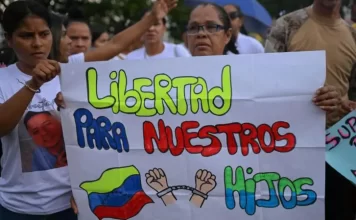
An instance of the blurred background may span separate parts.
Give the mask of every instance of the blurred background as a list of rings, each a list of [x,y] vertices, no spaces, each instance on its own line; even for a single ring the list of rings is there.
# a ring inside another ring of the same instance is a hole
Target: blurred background
[[[92,23],[102,24],[107,27],[110,33],[116,33],[128,24],[139,20],[143,10],[147,9],[151,5],[152,0],[37,0],[56,12],[65,14],[70,10],[76,9],[81,10],[85,17]],[[242,31],[246,34],[251,35],[262,42],[269,28],[273,24],[274,20],[285,14],[312,4],[312,0],[205,0],[223,4],[226,3],[234,3],[240,5],[244,14],[252,19],[245,19],[245,27]],[[181,33],[182,33],[188,18],[189,10],[196,4],[203,0],[180,0],[177,9],[173,10],[169,17],[168,31],[166,40],[176,43],[181,43]],[[342,15],[351,25],[355,22],[353,18],[352,14],[356,0],[343,0]],[[2,10],[11,2],[16,0],[0,0],[0,9]]]

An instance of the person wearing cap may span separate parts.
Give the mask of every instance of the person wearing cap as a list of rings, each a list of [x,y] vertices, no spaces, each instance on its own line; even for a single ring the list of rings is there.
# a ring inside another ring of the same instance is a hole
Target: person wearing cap
[[[162,41],[166,30],[166,25],[167,21],[165,17],[163,19],[159,21],[150,27],[148,31],[143,35],[144,47],[139,49],[135,50],[127,55],[126,60],[131,60],[154,59],[169,58],[180,57],[189,57],[191,56],[189,52],[186,48],[181,45],[178,45]]]
[[[242,25],[243,27],[244,15],[239,6],[231,4],[229,4],[224,6],[225,11],[227,12],[230,18],[232,25],[233,34],[235,34],[237,39],[236,44],[239,54],[249,54],[264,53],[264,48],[262,44],[256,39],[254,38],[241,33]]]

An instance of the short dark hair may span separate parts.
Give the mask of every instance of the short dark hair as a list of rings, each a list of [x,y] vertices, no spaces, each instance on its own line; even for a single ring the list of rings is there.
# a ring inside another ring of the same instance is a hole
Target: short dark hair
[[[96,23],[94,23],[90,25],[90,27],[92,38],[92,46],[95,42],[102,34],[107,32],[106,27],[104,25]]]
[[[83,9],[78,7],[73,7],[69,9],[67,14],[67,18],[64,23],[67,28],[71,23],[77,22],[86,24],[89,28],[90,30],[90,26],[89,22],[86,17]]]
[[[53,38],[53,41],[50,55],[50,59],[52,59],[61,62],[60,58],[61,56],[60,52],[60,48],[62,36],[62,27],[64,24],[65,17],[62,15],[52,12],[51,13],[51,19],[52,25],[51,30]]]
[[[28,16],[34,15],[39,17],[43,19],[47,24],[50,29],[51,27],[51,22],[49,10],[46,8],[41,4],[35,1],[29,0],[19,0],[21,1],[16,1],[11,3],[5,10],[3,14],[1,23],[4,31],[7,35],[7,36],[11,36],[21,24]]]
[[[33,117],[37,115],[44,114],[46,114],[52,116],[50,112],[46,111],[36,112],[32,111],[28,111],[25,116],[24,119],[24,124],[27,130],[28,128],[28,121]]]

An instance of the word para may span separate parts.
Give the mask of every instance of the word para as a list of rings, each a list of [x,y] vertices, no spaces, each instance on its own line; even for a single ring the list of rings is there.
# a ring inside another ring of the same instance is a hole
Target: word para
[[[338,146],[341,141],[344,140],[349,140],[349,145],[352,146],[356,146],[356,117],[351,117],[347,119],[346,118],[344,125],[341,126],[337,131],[337,132],[336,136],[334,136],[329,133],[326,134],[326,145],[328,145],[330,146],[329,151]]]
[[[282,177],[279,173],[274,172],[262,173],[258,173],[249,179],[245,179],[244,169],[241,167],[237,167],[235,171],[235,179],[234,176],[232,167],[226,167],[224,172],[225,194],[225,199],[226,207],[231,210],[236,207],[234,192],[239,193],[239,200],[240,208],[245,210],[248,215],[254,215],[256,211],[256,206],[264,208],[276,208],[281,204],[286,209],[292,209],[298,206],[308,206],[314,204],[317,198],[317,194],[313,190],[307,189],[303,189],[303,186],[307,185],[312,186],[314,183],[311,178],[300,178],[293,181],[286,177]],[[256,199],[256,183],[267,183],[269,192],[269,200],[261,199]],[[248,168],[246,171],[247,174],[252,174],[254,169]],[[290,190],[290,195],[284,195],[287,188]],[[275,182],[277,183],[278,187],[275,187]]]
[[[274,151],[284,153],[292,151],[296,145],[296,137],[293,133],[280,134],[278,129],[282,128],[286,129],[290,127],[289,123],[281,121],[275,123],[271,126],[264,124],[257,127],[250,123],[235,123],[215,125],[208,125],[201,128],[196,132],[188,131],[191,129],[195,129],[201,127],[198,121],[186,121],[181,124],[181,126],[174,129],[176,145],[174,143],[173,130],[170,126],[166,126],[162,119],[158,121],[158,134],[152,122],[145,121],[143,125],[144,147],[146,152],[150,154],[154,152],[153,140],[155,142],[159,151],[163,153],[169,152],[174,156],[179,156],[185,150],[191,154],[200,154],[205,157],[213,156],[219,153],[223,146],[220,140],[216,135],[219,134],[226,134],[226,147],[230,155],[235,155],[240,147],[242,156],[247,156],[249,153],[249,148],[251,145],[253,153],[259,154],[262,150],[267,153],[271,153]],[[191,140],[197,138],[210,140],[210,144],[204,146],[202,145],[192,145]],[[280,146],[276,145],[278,141],[285,141],[285,144]],[[266,142],[265,137],[267,134],[270,140],[269,143]],[[234,136],[238,134],[239,140],[239,144]]]
[[[112,81],[110,85],[110,95],[100,98],[98,96],[98,74],[95,68],[90,68],[86,71],[88,94],[88,101],[93,108],[100,109],[111,108],[114,114],[121,112],[127,114],[134,114],[147,117],[153,116],[157,114],[161,115],[165,113],[164,103],[172,114],[186,115],[189,109],[193,113],[197,113],[200,109],[205,113],[209,112],[215,115],[223,115],[227,113],[231,107],[232,95],[231,72],[231,67],[227,65],[222,70],[222,87],[214,87],[209,90],[205,78],[189,76],[172,78],[165,74],[159,74],[155,76],[153,81],[148,78],[137,78],[133,80],[133,89],[127,89],[127,77],[124,70],[117,71],[112,71],[109,76]],[[220,107],[215,104],[215,100],[220,97],[223,103]],[[153,86],[153,92],[143,91],[143,88]],[[176,97],[171,97],[169,93],[172,89],[176,91]],[[185,90],[186,86],[190,86],[190,93],[187,97]],[[152,109],[145,105],[153,105],[150,103],[154,103]],[[200,92],[195,91],[200,88]],[[187,101],[189,99],[189,108]]]
[[[106,150],[112,149],[116,150],[120,153],[124,150],[125,152],[129,152],[129,144],[128,139],[126,133],[125,127],[122,123],[118,122],[111,123],[107,117],[101,116],[95,119],[90,111],[81,107],[74,112],[74,116],[76,127],[77,139],[78,145],[82,148],[86,147],[85,141],[86,139],[89,148],[94,149],[95,147],[99,150],[103,149]]]

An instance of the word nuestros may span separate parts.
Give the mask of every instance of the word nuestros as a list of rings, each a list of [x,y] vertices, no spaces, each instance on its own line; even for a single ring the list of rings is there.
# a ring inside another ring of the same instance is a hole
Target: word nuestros
[[[86,72],[88,93],[88,101],[90,105],[97,109],[102,109],[111,108],[114,114],[122,113],[127,114],[134,114],[138,116],[147,117],[164,114],[167,108],[173,114],[186,115],[188,111],[196,114],[199,110],[205,113],[211,113],[215,115],[223,115],[230,111],[232,99],[231,67],[227,65],[223,67],[221,75],[221,86],[216,86],[209,89],[205,79],[201,77],[188,76],[171,78],[167,75],[162,73],[155,76],[153,80],[149,78],[137,78],[132,81],[133,89],[127,88],[128,84],[127,76],[125,70],[116,71],[112,71],[109,76],[112,81],[110,85],[110,94],[104,97],[98,97],[98,74],[96,68],[89,68]],[[222,104],[216,105],[217,98],[220,98]],[[172,97],[172,90],[176,97]],[[186,94],[188,90],[189,87],[189,94]]]

